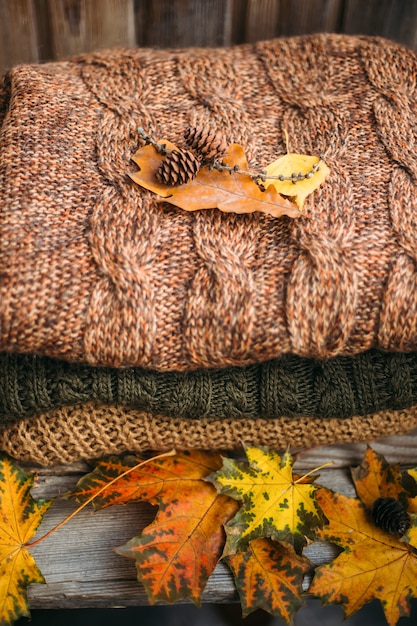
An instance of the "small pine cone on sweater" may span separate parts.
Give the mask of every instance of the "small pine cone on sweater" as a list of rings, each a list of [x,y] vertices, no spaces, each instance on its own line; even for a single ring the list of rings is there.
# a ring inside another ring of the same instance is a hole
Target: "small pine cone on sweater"
[[[155,173],[155,176],[158,182],[164,184],[173,186],[185,184],[194,178],[198,172],[200,167],[200,163],[194,154],[188,150],[174,150],[168,154]]]
[[[203,161],[207,162],[222,158],[228,146],[225,137],[216,129],[208,125],[202,126],[190,127],[186,132],[184,136],[186,143],[200,156]]]

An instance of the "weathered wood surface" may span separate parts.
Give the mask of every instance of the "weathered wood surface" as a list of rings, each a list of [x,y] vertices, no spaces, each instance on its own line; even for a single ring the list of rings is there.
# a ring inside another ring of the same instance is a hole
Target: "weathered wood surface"
[[[248,0],[246,9],[244,30],[242,40],[252,42],[279,36],[289,36],[317,32],[336,32],[340,30],[342,24],[343,10],[343,0],[311,0],[307,2],[301,0]]]
[[[402,0],[398,1],[386,0],[350,0],[346,3],[343,22],[343,31],[347,33],[362,33],[381,36],[397,40],[403,42],[413,48],[417,48],[417,2],[414,0]]]
[[[204,46],[223,46],[232,44],[232,0],[175,0],[162,0],[154,1],[140,0],[136,4],[136,40],[138,45],[145,46],[169,47]]]
[[[320,31],[375,34],[394,39],[417,48],[417,2],[410,0],[303,0],[0,0],[0,71],[19,63],[35,62],[62,58],[70,55],[113,46],[156,46],[160,47],[221,46],[244,42],[252,42],[273,37],[295,35]]]
[[[72,608],[137,606],[147,604],[144,588],[137,582],[134,562],[118,555],[112,550],[137,534],[151,521],[154,511],[152,507],[139,503],[134,503],[124,506],[117,506],[93,513],[91,508],[87,508],[49,538],[31,549],[36,560],[47,581],[47,585],[30,585],[29,594],[31,608]],[[330,460],[335,460],[334,468],[320,471],[320,483],[344,494],[354,496],[354,491],[349,475],[349,465],[354,465],[361,461],[365,445],[352,446],[333,446],[318,448],[302,455],[296,465],[297,470],[310,469]],[[32,491],[35,498],[51,498],[59,494],[64,494],[74,487],[78,478],[88,471],[88,465],[80,463],[73,466],[63,466],[45,469],[36,469],[39,477],[37,487]],[[377,443],[373,447],[385,455],[390,462],[399,462],[408,467],[417,465],[417,431],[412,434],[388,438]],[[230,573],[224,564],[219,564],[209,581],[203,597],[203,602],[224,603],[236,601],[237,597]],[[56,501],[45,517],[38,535],[43,534],[53,527],[77,507],[73,501],[61,498]],[[335,548],[329,545],[316,543],[308,547],[306,554],[314,563],[321,563],[331,559],[336,553]]]
[[[38,46],[38,39],[36,29],[36,17],[32,0],[16,0],[12,2],[9,0],[0,0],[0,69],[10,67],[16,64],[28,61],[35,62],[39,61]]]
[[[135,35],[134,9],[132,0],[100,0],[100,2],[89,0],[49,0],[48,7],[48,12],[50,28],[50,39],[53,59],[58,59],[82,52],[86,52],[102,48],[121,46],[134,47],[136,42]]]

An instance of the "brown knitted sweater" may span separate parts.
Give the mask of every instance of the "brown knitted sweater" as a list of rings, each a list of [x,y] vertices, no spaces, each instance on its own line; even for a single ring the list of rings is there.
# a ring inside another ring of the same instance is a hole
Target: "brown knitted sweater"
[[[229,49],[169,51],[138,50],[102,52],[60,63],[15,68],[0,86],[0,188],[0,350],[35,353],[96,364],[133,365],[164,370],[245,364],[290,352],[312,357],[352,354],[374,347],[397,351],[417,350],[417,161],[414,154],[417,136],[417,56],[411,51],[377,38],[320,35],[271,41]],[[190,123],[212,121],[232,140],[244,145],[252,168],[261,168],[285,152],[283,129],[288,131],[292,151],[323,155],[332,172],[326,183],[307,200],[307,217],[275,219],[262,214],[234,215],[208,210],[187,213],[161,202],[134,185],[126,174],[135,169],[129,158],[139,145],[138,126],[154,137],[179,141]]]

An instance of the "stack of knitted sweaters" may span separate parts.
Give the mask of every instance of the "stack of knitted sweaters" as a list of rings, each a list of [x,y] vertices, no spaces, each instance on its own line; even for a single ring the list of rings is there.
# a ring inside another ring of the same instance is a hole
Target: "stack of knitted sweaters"
[[[184,448],[229,449],[245,444],[264,445],[279,449],[343,441],[368,441],[417,426],[417,99],[417,56],[411,51],[379,38],[314,35],[213,50],[117,50],[85,55],[65,62],[15,68],[0,81],[0,447],[15,457],[44,464],[95,457],[114,452]],[[151,136],[179,143],[188,127],[200,124],[215,126],[232,142],[243,144],[251,168],[259,170],[285,152],[285,131],[294,152],[323,156],[331,172],[326,182],[307,199],[302,218],[276,218],[263,214],[225,214],[214,208],[188,213],[159,200],[155,195],[136,186],[127,175],[136,169],[130,158],[142,142],[136,128],[141,127]]]

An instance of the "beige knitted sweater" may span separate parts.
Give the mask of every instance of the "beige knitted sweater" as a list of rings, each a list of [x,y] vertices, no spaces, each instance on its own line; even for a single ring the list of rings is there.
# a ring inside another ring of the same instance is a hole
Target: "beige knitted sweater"
[[[137,50],[101,52],[61,63],[17,67],[4,78],[0,88],[0,344],[0,350],[35,353],[96,364],[135,365],[164,370],[244,364],[269,359],[288,352],[317,357],[356,353],[372,347],[398,351],[417,350],[417,57],[412,51],[376,38],[321,35],[277,40],[227,49],[170,51]],[[324,155],[332,175],[307,201],[306,217],[275,219],[264,214],[232,215],[214,209],[188,213],[156,200],[152,194],[133,185],[127,173],[136,169],[129,159],[141,142],[136,130],[139,125],[154,137],[179,141],[188,125],[209,121],[217,125],[230,140],[244,145],[251,167],[261,168],[285,152],[284,129],[288,132],[292,151]]]

